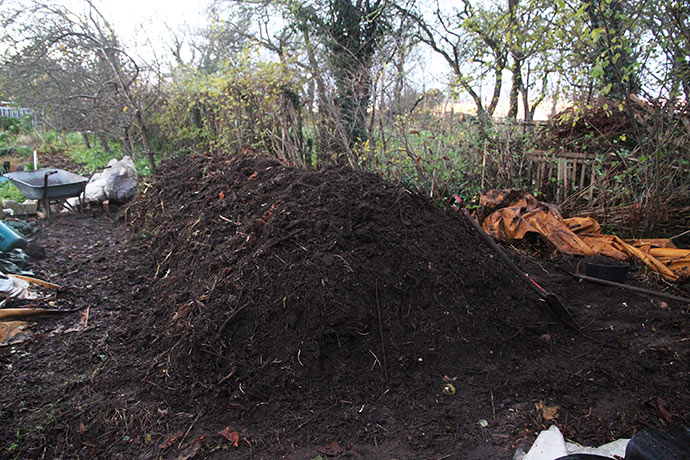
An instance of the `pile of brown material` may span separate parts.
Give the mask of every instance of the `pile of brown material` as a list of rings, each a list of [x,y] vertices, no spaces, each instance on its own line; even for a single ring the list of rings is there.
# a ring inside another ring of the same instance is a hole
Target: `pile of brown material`
[[[570,151],[593,152],[599,154],[607,153],[622,148],[633,150],[636,145],[632,135],[635,131],[635,126],[653,126],[652,115],[656,109],[650,104],[638,98],[633,96],[631,106],[624,102],[605,98],[598,99],[586,106],[569,107],[553,117],[545,132],[545,147]]]
[[[245,407],[271,401],[270,415],[297,409],[296,401],[311,400],[315,411],[342,400],[357,406],[374,403],[388,390],[404,407],[408,392],[421,392],[433,401],[443,396],[444,376],[458,377],[460,371],[483,376],[494,368],[492,356],[504,342],[527,324],[546,329],[556,322],[509,272],[493,261],[481,241],[456,213],[439,209],[425,198],[383,181],[376,175],[346,168],[313,172],[287,167],[272,159],[251,156],[221,157],[196,156],[163,162],[154,183],[127,212],[127,219],[155,259],[152,310],[140,339],[159,354],[145,380],[161,379],[160,385],[185,391],[191,382],[223,388],[220,408],[240,402]],[[464,382],[461,391],[469,397],[471,393]],[[383,426],[388,415],[379,415]],[[538,334],[524,343],[538,341]]]
[[[493,262],[480,241],[454,212],[440,210],[424,198],[387,183],[375,175],[346,168],[313,172],[287,167],[272,159],[240,156],[231,159],[196,156],[163,163],[156,182],[126,214],[136,233],[147,240],[155,260],[156,329],[162,336],[153,337],[170,345],[179,341],[171,374],[192,372],[195,378],[216,382],[233,371],[234,395],[240,398],[239,383],[245,392],[265,400],[276,392],[295,391],[305,385],[348,385],[375,396],[411,377],[407,373],[432,356],[431,365],[442,365],[446,347],[465,347],[470,354],[477,350],[462,337],[481,331],[482,336],[500,338],[539,318],[538,306],[522,308],[509,301],[526,297],[522,285],[512,286],[512,275]],[[448,370],[437,369],[439,381]]]

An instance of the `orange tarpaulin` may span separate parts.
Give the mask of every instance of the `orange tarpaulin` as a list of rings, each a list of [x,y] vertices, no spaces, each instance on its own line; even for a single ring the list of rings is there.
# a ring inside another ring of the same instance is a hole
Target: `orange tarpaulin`
[[[673,281],[690,276],[690,249],[677,249],[669,239],[624,240],[614,235],[601,234],[600,224],[593,218],[574,218],[564,219],[554,205],[538,201],[535,197],[519,190],[493,190],[480,195],[480,207],[479,218],[485,231],[495,238],[507,241],[521,240],[529,232],[539,233],[563,253],[588,256],[602,255],[621,260],[638,259],[666,278]]]

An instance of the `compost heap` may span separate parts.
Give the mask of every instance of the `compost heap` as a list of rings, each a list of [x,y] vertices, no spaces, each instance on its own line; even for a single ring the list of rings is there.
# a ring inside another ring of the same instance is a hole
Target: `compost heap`
[[[457,212],[442,210],[425,198],[383,180],[375,174],[339,167],[316,172],[288,167],[274,159],[244,154],[231,157],[193,156],[163,161],[153,183],[125,213],[136,236],[153,257],[152,314],[144,315],[139,326],[147,356],[153,356],[146,379],[163,387],[185,392],[194,387],[222,387],[217,404],[222,408],[272,403],[262,409],[279,424],[283,413],[294,424],[290,411],[306,401],[316,410],[344,400],[356,405],[377,402],[386,392],[404,407],[411,390],[438,399],[446,382],[462,373],[466,375],[459,393],[479,384],[474,378],[490,379],[495,357],[510,352],[505,345],[527,323],[538,333],[519,339],[527,354],[544,346],[538,335],[548,330],[564,330],[536,301],[536,297],[497,262]],[[377,423],[385,423],[387,415],[381,415]]]

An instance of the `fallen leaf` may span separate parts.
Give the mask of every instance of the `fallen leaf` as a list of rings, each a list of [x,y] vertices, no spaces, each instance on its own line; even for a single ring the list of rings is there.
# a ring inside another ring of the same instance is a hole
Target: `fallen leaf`
[[[227,440],[231,442],[234,447],[238,447],[239,435],[240,434],[231,427],[232,426],[227,426],[227,427],[220,431],[219,430],[219,434],[226,438]]]
[[[255,172],[251,174],[248,178],[248,180],[251,180],[257,177],[258,173],[259,172]]]
[[[84,433],[86,431],[86,427],[82,420],[80,423],[77,431],[80,433]]]
[[[178,310],[173,316],[172,321],[174,322],[180,319],[184,318],[189,314],[192,302],[188,302],[180,306]]]
[[[219,199],[222,200],[223,200],[225,195],[224,196],[224,191],[221,191],[219,194]]]
[[[663,301],[661,303],[660,301],[659,307],[662,309],[667,309],[668,307],[668,303]]]
[[[543,418],[547,421],[551,421],[558,418],[559,414],[558,413],[560,407],[556,405],[552,406],[548,406],[543,403],[543,401],[538,402],[535,407],[540,411]]]
[[[182,437],[182,432],[180,431],[174,434],[168,434],[165,439],[160,445],[160,450],[164,450],[171,446],[181,435]]]
[[[337,441],[333,441],[330,445],[322,447],[315,449],[321,454],[329,456],[337,456],[343,453],[343,449],[339,445]]]
[[[0,322],[0,346],[4,346],[13,343],[21,343],[22,340],[11,341],[13,338],[27,329],[28,329],[28,323],[23,321],[10,321],[8,322]]]
[[[550,421],[554,420],[554,419],[558,418],[558,414],[559,408],[558,406],[546,406],[543,410],[543,416],[545,420]]]

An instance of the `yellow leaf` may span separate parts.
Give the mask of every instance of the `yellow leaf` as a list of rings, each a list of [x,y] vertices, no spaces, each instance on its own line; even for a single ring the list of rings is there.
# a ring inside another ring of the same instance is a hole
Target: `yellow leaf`
[[[558,412],[560,407],[556,405],[552,406],[546,406],[543,401],[538,401],[540,402],[535,404],[536,408],[541,414],[545,421],[551,421],[555,419],[559,416]]]

